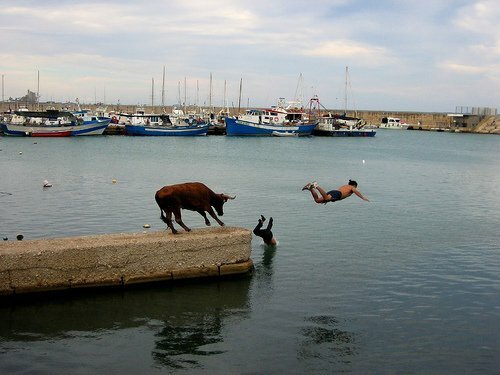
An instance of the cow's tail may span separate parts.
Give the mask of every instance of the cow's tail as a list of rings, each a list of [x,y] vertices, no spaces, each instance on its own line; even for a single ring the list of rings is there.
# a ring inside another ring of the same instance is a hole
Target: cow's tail
[[[162,210],[160,207],[160,211],[161,215],[160,217],[162,221],[166,224],[168,224],[166,217],[164,214],[163,208]]]
[[[155,196],[155,199],[160,209],[160,217],[163,222],[167,224],[168,224],[166,217],[164,214],[164,210],[162,209],[158,195],[158,192]]]

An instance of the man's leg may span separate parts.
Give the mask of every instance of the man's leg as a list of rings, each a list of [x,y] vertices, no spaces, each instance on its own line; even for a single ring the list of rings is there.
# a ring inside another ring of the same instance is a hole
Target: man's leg
[[[316,203],[325,203],[325,197],[323,195],[321,196],[313,189],[315,188],[311,188],[310,191]],[[319,189],[318,190],[321,194],[321,192]],[[321,190],[323,190],[324,193],[324,191],[322,188]]]
[[[273,224],[273,219],[274,218],[270,217],[267,227],[266,231],[267,229],[267,231],[271,231]]]
[[[324,189],[319,186],[316,186],[316,188],[320,193],[323,199],[323,200],[327,201],[325,200],[330,200],[331,198],[332,197],[328,194],[327,193]]]

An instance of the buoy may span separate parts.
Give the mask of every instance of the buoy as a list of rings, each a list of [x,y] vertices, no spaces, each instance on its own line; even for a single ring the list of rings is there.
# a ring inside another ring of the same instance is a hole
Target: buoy
[[[43,181],[43,186],[44,188],[48,187],[52,187],[52,184],[50,183],[46,180]]]
[[[150,228],[150,225],[149,224],[145,224],[144,223],[143,228]]]

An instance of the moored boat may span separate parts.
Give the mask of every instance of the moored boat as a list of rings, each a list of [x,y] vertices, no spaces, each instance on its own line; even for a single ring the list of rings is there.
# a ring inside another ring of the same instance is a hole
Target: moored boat
[[[249,109],[242,115],[235,118],[225,117],[226,127],[226,134],[230,136],[272,136],[281,133],[293,133],[299,136],[309,136],[317,124],[316,120],[310,120],[301,107],[293,106],[294,102],[285,107],[283,98],[279,98],[278,105],[270,108],[258,109]]]
[[[164,125],[137,125],[125,124],[125,130],[127,135],[138,136],[199,136],[206,135],[208,131],[209,125],[205,123],[196,123],[183,126],[176,125],[172,126]]]
[[[339,119],[338,116],[328,113],[317,118],[319,121],[317,127],[313,130],[313,135],[318,136],[345,137],[372,137],[376,135],[376,131],[373,129],[364,128],[361,121],[347,120],[344,118]]]
[[[379,126],[380,129],[388,129],[405,130],[408,128],[408,124],[404,123],[403,124],[399,118],[389,117],[386,117],[382,118],[381,123]]]
[[[278,137],[295,137],[299,134],[293,131],[280,132],[278,131],[273,131],[272,135]]]
[[[110,122],[110,118],[84,117],[76,117],[72,112],[53,110],[45,111],[15,111],[8,121],[4,121],[0,125],[4,134],[10,136],[56,137],[62,137],[88,135],[98,135],[102,134]]]
[[[226,134],[230,136],[273,136],[293,132],[298,136],[310,136],[317,123],[308,123],[302,124],[298,123],[294,125],[282,124],[284,125],[272,124],[266,124],[239,119],[226,117],[225,119],[226,125]]]
[[[125,124],[125,132],[127,135],[140,136],[193,136],[206,135],[210,126],[202,120],[191,116],[186,117],[182,111],[175,109],[171,115],[165,114],[160,115],[156,114],[147,114],[140,110],[130,116],[130,123]]]

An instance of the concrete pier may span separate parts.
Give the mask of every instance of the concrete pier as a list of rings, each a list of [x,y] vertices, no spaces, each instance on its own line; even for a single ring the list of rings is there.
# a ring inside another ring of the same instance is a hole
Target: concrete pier
[[[215,227],[213,228],[194,229],[188,233],[184,232],[174,235],[166,231],[142,233],[130,233],[6,242],[0,243],[0,295],[7,295],[77,288],[105,286],[124,286],[138,283],[176,280],[190,278],[217,277],[248,273],[254,266],[250,258],[252,233],[247,229],[232,227]]]

